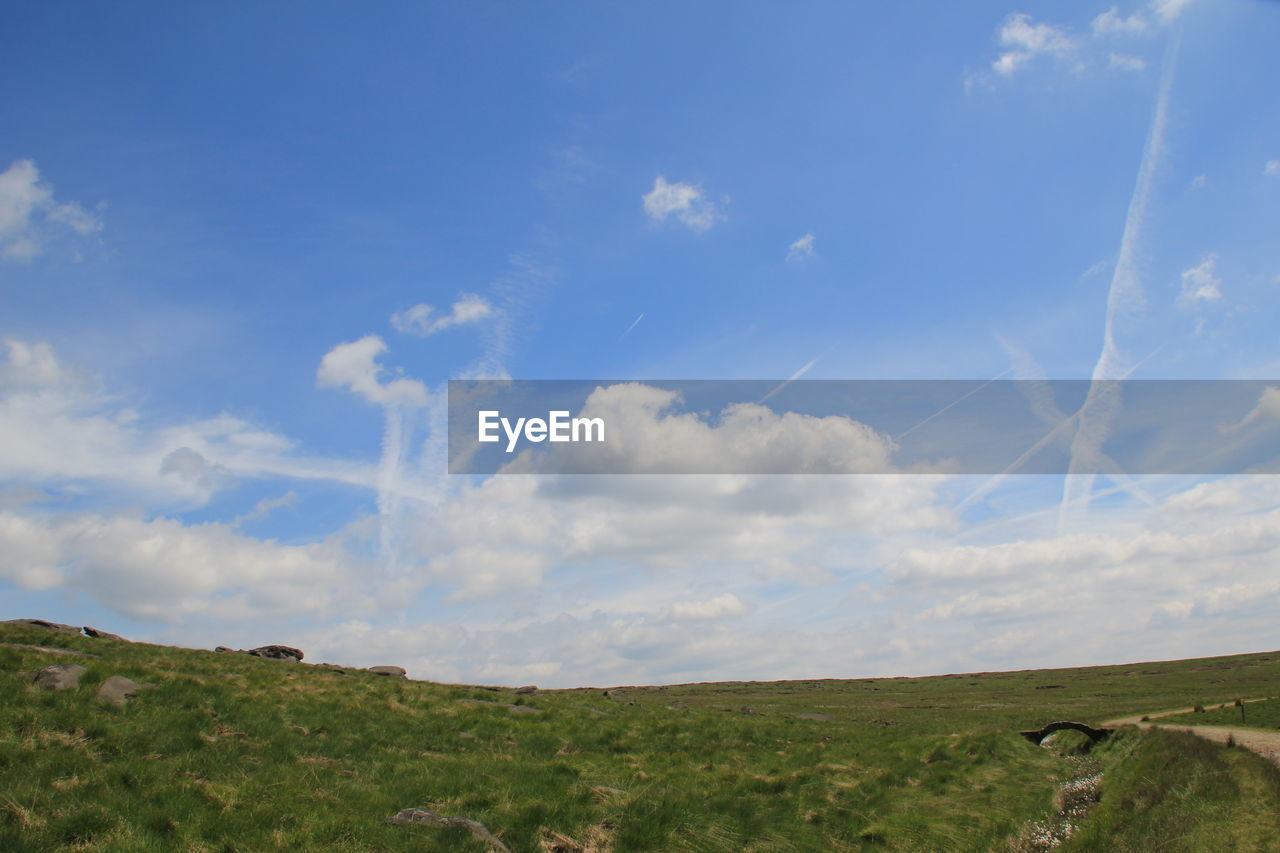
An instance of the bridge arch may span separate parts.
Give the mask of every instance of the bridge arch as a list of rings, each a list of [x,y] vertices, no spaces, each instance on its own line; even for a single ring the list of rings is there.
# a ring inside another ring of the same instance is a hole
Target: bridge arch
[[[1046,737],[1055,732],[1063,730],[1073,730],[1081,732],[1087,736],[1094,742],[1101,740],[1111,733],[1112,729],[1102,728],[1096,728],[1083,723],[1072,721],[1054,721],[1037,730],[1023,731],[1019,733],[1038,746]]]

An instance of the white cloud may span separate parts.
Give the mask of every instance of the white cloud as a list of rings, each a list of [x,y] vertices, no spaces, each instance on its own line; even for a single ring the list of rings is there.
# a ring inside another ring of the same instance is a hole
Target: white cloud
[[[342,388],[363,397],[369,402],[380,405],[426,406],[428,396],[425,386],[419,381],[403,377],[396,378],[384,383],[379,378],[383,370],[377,359],[388,347],[378,335],[369,335],[356,341],[338,344],[324,356],[317,371],[317,384],[321,387]]]
[[[680,182],[668,183],[664,176],[659,175],[656,179],[652,190],[642,196],[644,212],[655,221],[663,221],[672,214],[681,222],[692,230],[701,232],[708,229],[723,217],[714,202],[706,198],[700,186]]]
[[[1201,174],[1194,177],[1189,185],[1193,189],[1202,189],[1207,186],[1208,182],[1207,175]]]
[[[669,618],[674,621],[714,621],[730,617],[740,616],[747,612],[745,604],[730,591],[710,599],[676,602],[670,607]]]
[[[1264,165],[1263,173],[1265,176],[1280,177],[1280,160],[1270,160]]]
[[[417,304],[404,311],[394,313],[390,319],[391,324],[398,332],[426,337],[452,327],[474,323],[493,316],[494,310],[491,304],[482,297],[474,294],[462,294],[453,305],[450,313],[442,316],[437,315],[431,306],[424,304]]]
[[[786,258],[787,262],[794,262],[806,260],[812,257],[814,253],[814,235],[810,233],[806,233],[789,245],[788,252]]]
[[[76,202],[59,203],[54,199],[53,188],[40,182],[39,172],[34,162],[28,159],[20,159],[11,164],[8,169],[0,173],[0,258],[12,261],[28,261],[41,253],[47,241],[56,235],[58,225],[82,236],[97,232],[103,227],[101,218],[85,210]]]
[[[999,40],[1002,45],[1012,49],[1002,54],[993,64],[993,68],[1002,75],[1010,75],[1034,56],[1044,54],[1062,56],[1074,50],[1076,45],[1063,29],[1049,24],[1033,24],[1031,16],[1025,13],[1014,13],[1007,18],[1000,31]]]
[[[1111,8],[1095,17],[1090,25],[1092,30],[1096,35],[1113,34],[1140,34],[1146,32],[1150,26],[1149,21],[1140,13],[1135,13],[1127,17],[1121,15],[1116,6]]]
[[[1139,57],[1120,54],[1113,52],[1109,54],[1108,67],[1114,70],[1135,71],[1143,71],[1146,67],[1146,61]]]
[[[1147,59],[1129,52],[1118,52],[1110,48],[1116,39],[1128,37],[1150,37],[1172,23],[1189,4],[1190,0],[1152,0],[1147,12],[1137,11],[1125,16],[1115,5],[1093,18],[1088,32],[1077,34],[1063,26],[1047,23],[1036,23],[1028,13],[1016,13],[1008,16],[998,31],[998,41],[1005,49],[990,65],[998,76],[1009,77],[1039,56],[1050,56],[1076,73],[1103,63],[1109,70],[1128,71],[1143,71],[1147,66]],[[971,75],[966,81],[966,89],[971,91],[975,78]]]
[[[1151,0],[1150,6],[1157,16],[1162,24],[1169,24],[1176,20],[1194,0]]]
[[[144,519],[125,515],[65,514],[53,517],[0,511],[0,577],[28,590],[68,585],[129,618],[170,624],[194,617],[239,621],[362,609],[372,600],[363,577],[368,571],[336,544],[288,545],[246,537],[227,524],[185,525],[171,518]]]
[[[1182,288],[1178,298],[1178,304],[1184,307],[1190,307],[1203,302],[1216,302],[1222,299],[1221,285],[1223,280],[1216,274],[1216,255],[1210,254],[1197,266],[1186,270],[1181,273]]]
[[[895,446],[892,439],[853,419],[840,416],[819,417],[793,412],[778,413],[758,403],[731,403],[718,412],[714,423],[704,414],[674,411],[681,398],[677,392],[635,382],[599,387],[587,397],[579,416],[600,419],[611,426],[608,442],[573,445],[565,457],[548,456],[537,459],[523,453],[503,470],[514,473],[538,466],[543,470],[578,473],[613,472],[644,473],[694,473],[717,472],[760,473],[882,473],[893,470],[891,459]]]

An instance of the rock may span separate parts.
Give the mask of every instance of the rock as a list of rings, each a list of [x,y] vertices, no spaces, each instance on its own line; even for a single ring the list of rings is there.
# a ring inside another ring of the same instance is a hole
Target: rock
[[[7,620],[1,624],[21,625],[40,628],[61,633],[66,633],[79,635],[82,632],[80,626],[73,626],[36,619],[15,619],[11,620]]]
[[[280,645],[268,645],[249,650],[247,654],[263,658],[299,662],[303,660],[304,654],[301,650],[291,647]]]
[[[407,672],[403,667],[388,665],[380,665],[367,668],[369,672],[389,677],[407,679]]]
[[[528,685],[516,688],[514,691],[517,695],[536,695],[540,692],[536,685]]]
[[[468,818],[440,816],[422,808],[412,808],[399,811],[384,822],[391,825],[421,825],[434,828],[459,828],[467,830],[486,845],[490,851],[498,853],[510,853],[510,849],[482,824]]]
[[[29,676],[36,686],[51,690],[61,690],[74,689],[78,687],[80,679],[87,671],[85,667],[77,664],[55,664],[30,673]]]
[[[83,626],[83,633],[90,638],[116,640],[128,642],[125,638],[115,634],[99,630],[90,626]]]
[[[760,712],[759,712],[753,708],[747,706],[743,706],[738,709],[739,713],[746,715],[760,715]]]
[[[100,685],[95,698],[120,706],[125,705],[127,700],[137,695],[138,691],[145,689],[152,689],[155,685],[134,683],[131,679],[121,676],[111,676]]]
[[[603,696],[614,701],[626,703],[634,706],[634,699],[618,690],[613,689],[603,691]]]
[[[214,649],[215,652],[222,653],[233,653],[239,651],[225,646],[219,646]]]

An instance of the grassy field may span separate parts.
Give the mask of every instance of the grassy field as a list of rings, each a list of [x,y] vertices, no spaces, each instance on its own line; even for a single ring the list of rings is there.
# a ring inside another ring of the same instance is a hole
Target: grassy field
[[[54,646],[97,655],[75,659],[0,645],[0,851],[485,850],[485,845],[462,830],[387,826],[382,820],[409,806],[478,820],[514,851],[979,851],[1021,849],[1028,823],[1052,817],[1059,785],[1079,772],[1078,758],[1031,745],[1016,732],[1062,718],[1084,721],[1280,693],[1280,653],[1112,667],[893,679],[714,684],[548,692],[526,697],[498,688],[444,685],[225,654],[54,634],[35,628],[0,626],[0,643]],[[1143,833],[1171,820],[1217,820],[1242,793],[1273,804],[1280,785],[1261,758],[1211,745],[1184,750],[1168,733],[1132,733],[1093,751],[1106,770],[1103,799],[1087,828],[1097,850],[1136,831],[1117,816],[1127,813],[1118,791],[1150,805]],[[1224,784],[1161,798],[1141,787],[1163,759],[1180,775],[1189,768]],[[73,660],[89,669],[77,690],[53,692],[30,686],[23,672]],[[93,700],[96,684],[113,674],[156,685],[120,708]],[[1256,831],[1234,850],[1274,848],[1246,846],[1277,826],[1276,809],[1271,805]],[[1209,849],[1172,843],[1161,850]]]

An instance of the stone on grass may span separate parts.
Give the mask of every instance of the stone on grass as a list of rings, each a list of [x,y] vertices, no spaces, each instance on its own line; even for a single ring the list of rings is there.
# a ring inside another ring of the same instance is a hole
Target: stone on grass
[[[514,691],[517,695],[536,695],[540,692],[536,685],[528,685],[516,688]]]
[[[116,640],[128,642],[125,638],[115,634],[99,630],[90,626],[83,626],[83,633],[90,638]]]
[[[87,671],[85,667],[77,664],[56,664],[28,673],[35,686],[50,690],[62,690],[78,688],[80,679]]]
[[[299,662],[303,660],[304,654],[301,650],[291,647],[280,645],[268,645],[249,650],[247,654],[263,658]]]
[[[403,667],[388,665],[380,665],[367,668],[369,672],[389,677],[405,679],[407,676],[407,672]]]
[[[411,808],[400,811],[384,822],[391,825],[419,825],[435,828],[460,828],[468,831],[483,842],[492,853],[510,853],[509,848],[481,823],[467,818],[442,816],[421,808]]]
[[[116,675],[109,678],[102,682],[96,694],[96,698],[118,706],[124,706],[129,698],[133,698],[140,690],[153,688],[154,685],[136,683],[128,678]]]

